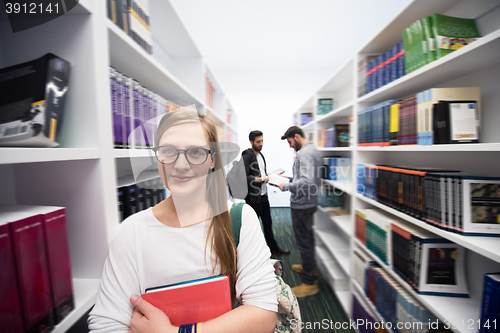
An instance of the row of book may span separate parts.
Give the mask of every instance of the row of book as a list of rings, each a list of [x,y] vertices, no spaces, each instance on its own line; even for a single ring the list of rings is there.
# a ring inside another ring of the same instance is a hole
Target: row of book
[[[328,180],[335,181],[351,181],[351,158],[337,157],[323,157],[323,163],[324,169],[323,178]]]
[[[334,124],[330,126],[318,129],[318,147],[350,147],[350,129],[349,124]]]
[[[218,91],[218,90],[215,86],[210,78],[206,73],[205,76],[205,80],[206,98],[206,102],[208,106],[209,107],[213,110],[215,111],[216,109],[216,102]]]
[[[359,91],[360,96],[366,94],[392,82],[405,75],[405,50],[403,47],[403,41],[399,42],[386,52],[376,57],[372,56],[365,57],[366,65],[364,68],[364,78],[363,76],[363,71],[358,77],[362,79],[361,85],[364,83],[364,91]],[[359,65],[363,66],[363,62]]]
[[[358,112],[358,146],[364,146],[417,145],[447,144],[464,143],[476,143],[480,141],[481,127],[481,91],[479,87],[452,87],[448,88],[432,88],[418,93],[414,96],[401,101],[389,100]]]
[[[380,210],[370,209],[359,209],[355,211],[356,217],[356,238],[395,272],[418,293],[424,295],[429,295],[463,297],[469,297],[465,271],[465,249],[461,246],[407,222],[387,214]]]
[[[316,115],[325,115],[334,110],[334,99],[332,98],[320,98],[318,99],[317,100],[316,111]]]
[[[424,230],[376,209],[359,209],[355,211],[356,229],[356,238],[387,265],[391,268],[419,293],[425,295],[451,295],[459,297],[468,297],[464,268],[465,250],[460,246]]]
[[[405,54],[405,65],[407,74],[423,66],[471,43],[481,37],[474,19],[462,18],[444,15],[436,13],[431,16],[424,17],[416,21],[403,31],[403,39]]]
[[[167,100],[144,86],[138,81],[121,73],[113,67],[109,67],[112,119],[114,148],[133,148],[137,149],[151,147],[153,143],[158,122],[165,113],[180,108],[180,106]]]
[[[107,0],[107,14],[109,19],[119,27],[149,54],[153,52],[151,31],[150,24],[150,17],[149,0]]]
[[[384,324],[377,320],[375,316],[370,309],[363,305],[363,302],[360,300],[364,298],[364,295],[360,295],[356,292],[352,292],[352,319],[357,323],[362,323],[361,325],[357,326],[357,330],[361,333],[390,333],[384,326]]]
[[[319,207],[330,208],[339,208],[343,207],[343,200],[342,193],[338,190],[329,186],[324,186],[319,188],[317,199]]]
[[[487,177],[462,174],[456,170],[425,168],[399,167],[384,165],[358,164],[357,169],[357,192],[381,203],[440,229],[465,235],[486,236],[500,236],[500,226],[498,222],[500,218],[500,177]]]
[[[162,180],[158,178],[136,184],[119,187],[117,191],[118,206],[119,218],[120,222],[127,218],[127,217],[136,213],[154,206],[166,198],[166,189],[163,185]]]
[[[429,332],[440,326],[435,316],[420,302],[415,297],[409,293],[395,280],[360,249],[354,249],[354,272],[353,277],[361,287],[366,296],[366,298],[376,310],[379,317],[381,316],[386,328],[393,332],[398,332],[402,333],[411,332]],[[363,297],[361,294],[357,297]]]
[[[419,281],[442,287],[444,283],[455,290],[454,284],[466,285],[462,278],[462,268],[464,255],[460,247],[452,243],[441,243],[439,239],[419,228],[405,224],[391,224],[391,245],[397,248],[392,252],[393,258],[391,268],[417,290]],[[369,299],[386,322],[391,322],[392,332],[429,332],[436,331],[443,332],[454,323],[440,323],[420,302],[407,292],[383,269],[379,267],[369,256],[359,249],[354,249],[354,260],[353,277],[361,286]],[[473,322],[479,333],[497,332],[500,318],[500,273],[489,273],[484,275],[479,320],[468,319],[467,324]],[[356,299],[360,319],[370,317],[368,309],[359,309],[363,304]],[[397,322],[411,324],[397,326]],[[420,255],[421,261],[415,261]],[[462,257],[462,264],[458,259]]]
[[[299,122],[300,126],[305,125],[313,121],[313,113],[309,112],[303,112],[298,116],[300,117]]]
[[[0,306],[1,310],[0,325],[1,332],[49,332],[69,314],[74,308],[74,304],[71,267],[66,222],[66,210],[62,207],[44,206],[6,205],[0,207],[0,260],[2,264],[0,276]]]
[[[417,20],[402,32],[402,40],[385,53],[377,56],[373,55],[367,56],[358,63],[358,97],[365,95],[423,66],[471,43],[481,37],[474,19],[461,18],[443,15],[437,13]]]

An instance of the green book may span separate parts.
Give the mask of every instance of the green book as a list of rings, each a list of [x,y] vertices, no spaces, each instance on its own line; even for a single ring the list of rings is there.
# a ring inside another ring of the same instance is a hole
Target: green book
[[[403,43],[405,52],[404,56],[405,66],[405,74],[408,74],[412,72],[412,62],[411,57],[412,59],[411,48],[411,36],[410,29],[408,26],[403,32]]]
[[[427,56],[429,63],[435,60],[436,60],[436,50],[435,46],[434,35],[432,31],[432,20],[431,16],[427,16],[422,19],[422,23],[424,31],[425,36],[427,39]]]
[[[470,19],[447,16],[435,13],[432,17],[433,24],[432,25],[433,32],[436,43],[437,58],[440,58],[458,49],[471,43],[481,37],[478,30],[474,19]]]
[[[430,52],[428,46],[428,32],[426,28],[425,18],[421,18],[419,21],[421,32],[421,39],[423,54],[424,65],[429,63],[431,62],[429,54]]]

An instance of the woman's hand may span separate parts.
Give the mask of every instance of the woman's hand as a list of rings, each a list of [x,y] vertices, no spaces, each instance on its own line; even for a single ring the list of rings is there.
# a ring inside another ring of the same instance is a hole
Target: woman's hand
[[[132,295],[130,301],[135,307],[130,325],[129,333],[174,333],[178,332],[178,328],[172,325],[166,314],[137,295]]]

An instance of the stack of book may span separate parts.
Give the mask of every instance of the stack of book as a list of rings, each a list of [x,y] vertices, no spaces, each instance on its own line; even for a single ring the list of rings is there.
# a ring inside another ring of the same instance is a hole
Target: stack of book
[[[403,31],[403,39],[405,54],[405,62],[406,74],[410,73],[421,67],[477,40],[480,36],[474,19],[470,19],[448,16],[436,13],[431,16],[427,16],[416,21]]]
[[[108,18],[119,27],[128,35],[149,54],[152,54],[152,41],[150,23],[149,0],[107,0],[107,8]]]
[[[392,48],[366,64],[365,71],[365,93],[369,93],[405,75],[405,59],[406,55],[403,46],[403,41],[396,43]]]
[[[180,107],[157,94],[140,84],[140,82],[121,73],[113,67],[109,67],[110,87],[112,107],[113,134],[114,148],[133,148],[138,149],[151,147],[154,142],[154,137],[158,123],[161,118],[164,114]]]
[[[120,223],[122,221],[131,215],[154,206],[166,198],[165,190],[161,181],[159,178],[136,184],[131,184],[133,185],[119,187],[117,191],[118,207]]]
[[[10,205],[0,207],[0,252],[2,267],[0,286],[2,314],[0,324],[4,332],[49,332],[54,326],[62,321],[74,308],[71,267],[66,224],[66,211],[64,207],[42,206]]]
[[[481,92],[479,87],[452,87],[448,88],[431,88],[418,93],[414,96],[402,101],[389,100],[358,112],[358,146],[366,146],[411,145],[452,144],[459,143],[476,143],[480,141],[481,127]]]
[[[500,236],[500,227],[497,221],[500,217],[500,199],[498,193],[500,189],[500,177],[486,177],[460,174],[458,170],[450,170],[427,168],[399,167],[384,165],[359,164],[357,168],[357,190],[361,194],[438,228],[465,235],[488,236]]]

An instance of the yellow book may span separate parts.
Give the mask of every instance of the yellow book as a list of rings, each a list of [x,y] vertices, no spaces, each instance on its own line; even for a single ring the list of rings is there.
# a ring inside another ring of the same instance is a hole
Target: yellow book
[[[398,143],[398,139],[397,141],[398,136],[399,126],[399,102],[396,102],[390,106],[390,145],[397,145]]]

